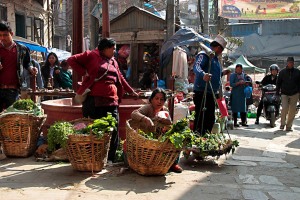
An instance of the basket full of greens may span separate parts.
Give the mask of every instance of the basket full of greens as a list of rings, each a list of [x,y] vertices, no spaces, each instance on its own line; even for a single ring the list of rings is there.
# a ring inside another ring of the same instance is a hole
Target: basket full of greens
[[[6,156],[17,157],[27,157],[32,155],[35,151],[37,147],[37,141],[41,131],[41,128],[46,119],[46,115],[44,115],[41,108],[30,99],[23,99],[15,101],[15,103],[0,114],[0,138],[3,142],[3,149]]]
[[[102,171],[103,167],[107,160],[108,151],[110,142],[111,134],[116,128],[117,123],[115,118],[108,112],[108,116],[93,120],[89,119],[80,119],[69,122],[73,125],[73,133],[67,135],[67,140],[65,140],[65,148],[70,162],[71,162],[73,169],[80,171]]]

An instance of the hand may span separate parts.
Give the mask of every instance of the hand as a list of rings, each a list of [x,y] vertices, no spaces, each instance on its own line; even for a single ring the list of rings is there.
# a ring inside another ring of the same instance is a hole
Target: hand
[[[39,70],[35,67],[33,67],[30,69],[30,73],[33,75],[37,75],[38,71]]]
[[[55,74],[59,74],[60,72],[59,68],[58,70],[57,68],[55,71]]]
[[[237,85],[244,85],[246,83],[242,80],[238,82],[237,81]]]
[[[207,82],[211,80],[211,76],[213,75],[206,73],[205,73],[203,77],[203,80]]]
[[[0,61],[0,70],[4,69],[3,68],[2,64],[1,63]]]
[[[148,117],[145,116],[142,121],[143,122],[145,123],[147,127],[153,127],[154,125],[153,121]]]

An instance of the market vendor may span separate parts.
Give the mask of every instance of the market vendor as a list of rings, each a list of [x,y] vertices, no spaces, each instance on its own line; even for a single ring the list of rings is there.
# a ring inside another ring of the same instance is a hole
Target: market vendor
[[[167,95],[165,91],[164,90],[160,88],[156,88],[152,93],[149,99],[149,104],[147,104],[138,109],[133,111],[131,115],[133,122],[137,122],[142,125],[146,127],[145,128],[149,130],[154,129],[155,124],[158,120],[161,124],[165,124],[167,126],[172,124],[171,118],[169,117],[168,112],[168,108],[164,105],[167,99]],[[181,173],[183,169],[178,165],[179,160],[179,156],[178,158],[171,167],[170,170],[177,173]]]

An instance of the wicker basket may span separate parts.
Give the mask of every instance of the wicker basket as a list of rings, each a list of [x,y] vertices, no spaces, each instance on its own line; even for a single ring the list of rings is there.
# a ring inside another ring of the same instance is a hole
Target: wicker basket
[[[92,135],[75,134],[70,136],[69,134],[66,148],[66,152],[73,168],[74,169],[80,171],[101,171],[103,168],[107,160],[107,156],[110,142],[110,134],[106,134],[100,139],[96,138],[96,136]],[[71,122],[72,124],[81,123],[89,124],[94,121],[90,119],[79,119]]]
[[[168,171],[174,162],[178,157],[180,153],[180,150],[175,148],[174,145],[169,142],[162,143],[158,141],[150,140],[137,133],[138,125],[134,123],[129,119],[126,123],[126,141],[127,157],[128,163],[131,168],[138,173],[142,175],[165,175]]]
[[[3,142],[3,148],[5,156],[14,157],[28,157],[32,155],[35,151],[37,147],[37,143],[43,123],[45,122],[46,116],[35,116],[31,114],[15,113],[7,113],[1,115],[0,120],[0,138]]]

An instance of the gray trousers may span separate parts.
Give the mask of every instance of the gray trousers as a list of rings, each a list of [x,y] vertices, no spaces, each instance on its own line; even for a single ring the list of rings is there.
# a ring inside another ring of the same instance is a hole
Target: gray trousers
[[[282,106],[281,115],[281,126],[286,126],[287,128],[291,128],[293,123],[293,121],[295,117],[296,112],[296,108],[299,97],[299,93],[289,96],[287,95],[281,95]]]

